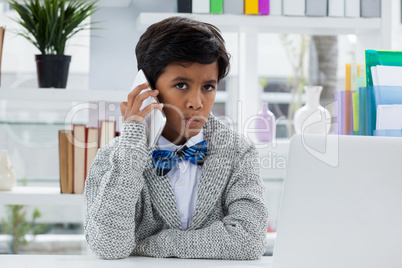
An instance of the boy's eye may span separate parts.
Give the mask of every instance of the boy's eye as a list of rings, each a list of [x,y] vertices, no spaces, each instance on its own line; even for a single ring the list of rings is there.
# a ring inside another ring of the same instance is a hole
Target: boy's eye
[[[188,86],[184,83],[178,83],[176,86],[176,88],[181,89],[186,89],[187,87]]]
[[[211,91],[215,89],[215,87],[211,85],[207,85],[203,86],[203,89],[207,91]]]

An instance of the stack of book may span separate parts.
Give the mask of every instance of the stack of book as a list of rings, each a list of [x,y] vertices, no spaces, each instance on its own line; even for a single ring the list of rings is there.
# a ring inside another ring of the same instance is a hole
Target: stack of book
[[[364,17],[366,18],[381,17],[381,0],[177,0],[178,12],[182,13],[217,14],[241,14],[264,15],[306,16],[333,17]]]
[[[120,136],[120,132],[116,131],[116,122],[112,121],[100,120],[100,128],[92,127],[88,127],[82,124],[74,124],[72,130],[59,130],[59,154],[60,176],[60,183],[61,193],[76,194],[82,194],[84,191],[85,180],[99,148],[103,147],[115,137]]]
[[[347,135],[388,136],[402,136],[402,51],[370,50],[365,50],[365,64],[346,64],[345,86],[345,90],[336,92],[335,94],[336,108],[335,112],[337,120],[336,134]]]

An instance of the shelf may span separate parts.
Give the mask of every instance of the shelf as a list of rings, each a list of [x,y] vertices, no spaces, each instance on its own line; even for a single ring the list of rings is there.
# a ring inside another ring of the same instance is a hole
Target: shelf
[[[54,126],[52,125],[67,126],[65,125],[71,126],[74,124],[88,124],[88,122],[65,122],[57,121],[53,122],[47,121],[31,121],[33,122],[27,121],[20,121],[12,120],[0,119],[0,126],[1,124],[16,125],[31,125]]]
[[[34,102],[32,101],[43,102],[55,101],[68,102],[96,102],[100,101],[115,102],[120,102],[127,101],[127,97],[130,91],[93,90],[87,89],[79,90],[47,88],[6,88],[2,87],[0,90],[0,100],[19,101],[27,101]],[[228,97],[228,93],[224,91],[218,91],[216,95],[216,102],[224,102]]]
[[[32,205],[56,205],[79,206],[83,206],[84,202],[83,195],[79,194],[60,194],[60,187],[15,187],[10,191],[0,191],[0,204]]]
[[[35,101],[44,102],[48,101],[75,102],[89,102],[96,101],[119,102],[126,101],[129,91],[93,90],[79,90],[47,88],[8,88],[2,87],[0,90],[0,100],[27,101]]]
[[[301,17],[279,16],[247,15],[221,14],[203,14],[181,13],[155,13],[141,12],[137,19],[137,29],[144,30],[150,25],[169,17],[174,16],[178,16],[189,17],[198,20],[207,22],[212,24],[224,31],[236,31],[252,27],[261,32],[278,33],[301,33],[319,35],[357,34],[373,31],[380,30],[382,26],[381,22],[381,18],[346,18],[324,17]]]
[[[99,6],[106,7],[128,7],[131,2],[131,0],[100,0],[99,5]],[[24,4],[24,0],[17,0],[18,3]],[[9,2],[6,0],[0,0],[0,3],[4,3]]]

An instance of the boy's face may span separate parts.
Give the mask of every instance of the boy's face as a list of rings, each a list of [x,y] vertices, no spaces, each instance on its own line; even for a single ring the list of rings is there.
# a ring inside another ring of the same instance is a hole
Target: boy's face
[[[218,67],[217,62],[210,64],[202,64],[196,63],[175,63],[167,65],[165,70],[159,77],[156,82],[156,89],[160,91],[157,96],[160,102],[164,104],[163,110],[167,119],[166,125],[162,133],[163,136],[171,142],[177,145],[183,145],[189,138],[198,134],[207,120],[213,105],[215,99],[218,82]],[[194,121],[188,120],[190,118],[196,119]]]

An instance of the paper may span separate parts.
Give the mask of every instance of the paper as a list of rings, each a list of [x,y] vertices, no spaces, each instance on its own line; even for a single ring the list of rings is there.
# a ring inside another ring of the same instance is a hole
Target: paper
[[[402,105],[378,105],[377,108],[377,123],[376,128],[377,130],[396,129],[402,129]]]
[[[378,86],[379,85],[378,80],[377,66],[372,66],[371,69],[371,73],[373,84],[374,86]]]
[[[394,66],[389,66],[377,65],[376,67],[377,73],[378,85],[385,86],[402,86],[402,67]]]

